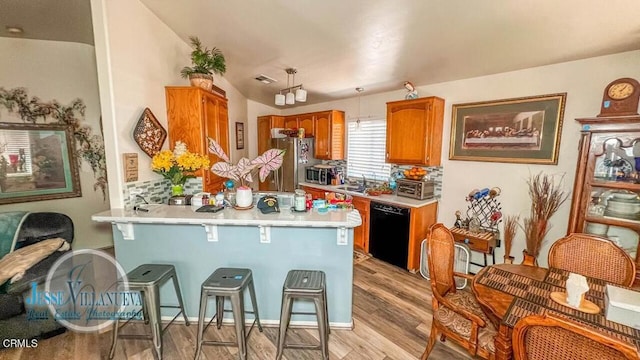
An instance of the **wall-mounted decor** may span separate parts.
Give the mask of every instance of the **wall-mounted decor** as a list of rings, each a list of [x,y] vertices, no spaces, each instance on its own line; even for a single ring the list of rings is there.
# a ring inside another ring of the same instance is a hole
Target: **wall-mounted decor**
[[[88,124],[84,123],[86,106],[82,99],[75,99],[68,105],[62,105],[55,100],[45,102],[35,96],[30,97],[25,88],[16,88],[8,90],[0,87],[0,106],[6,108],[10,113],[17,114],[24,123],[35,124],[39,121],[45,124],[59,124],[71,126],[76,148],[75,149],[77,156],[87,162],[93,171],[95,182],[93,186],[94,191],[101,190],[105,202],[107,195],[107,174],[105,157],[103,136],[101,132],[96,134]]]
[[[138,180],[138,153],[123,153],[123,158],[124,176],[125,182],[132,182]]]
[[[461,104],[454,104],[452,110],[452,124],[449,159],[458,160],[543,164],[557,164],[566,93],[559,93],[537,96]]]
[[[152,157],[160,151],[167,136],[167,132],[158,121],[149,108],[145,108],[134,129],[133,137],[138,146],[150,157]]]
[[[244,123],[238,122],[235,123],[236,135],[236,149],[244,149]]]
[[[4,204],[74,197],[80,197],[81,193],[77,161],[72,127],[67,125],[47,124],[0,123],[0,204]]]

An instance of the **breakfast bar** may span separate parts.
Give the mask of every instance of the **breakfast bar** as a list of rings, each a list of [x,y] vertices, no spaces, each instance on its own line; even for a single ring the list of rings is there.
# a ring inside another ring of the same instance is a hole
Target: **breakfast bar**
[[[195,212],[194,206],[147,205],[147,212],[138,212],[121,209],[113,209],[93,215],[92,220],[99,222],[108,222],[112,224],[116,259],[127,272],[144,263],[171,264],[175,266],[184,298],[187,315],[190,319],[197,320],[201,283],[216,269],[222,267],[248,268],[252,269],[261,321],[266,325],[279,323],[282,287],[288,271],[295,269],[323,270],[326,274],[327,294],[330,325],[334,327],[352,328],[353,242],[353,228],[361,224],[360,214],[354,210],[334,210],[321,214],[314,209],[300,214],[283,207],[279,213],[263,214],[258,209],[240,210],[228,208],[216,213]],[[292,324],[312,325],[316,323],[314,315],[293,315]],[[175,304],[177,300],[171,287],[161,288],[163,302]],[[300,307],[301,311],[312,310],[313,304],[302,303]],[[172,318],[172,312],[163,310],[163,318]],[[253,320],[250,314],[246,321]]]

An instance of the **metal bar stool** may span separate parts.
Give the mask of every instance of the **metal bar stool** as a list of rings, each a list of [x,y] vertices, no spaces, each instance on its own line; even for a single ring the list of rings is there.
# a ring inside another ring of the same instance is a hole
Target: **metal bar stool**
[[[127,274],[127,284],[130,291],[139,291],[141,296],[142,304],[142,308],[122,325],[122,327],[141,312],[143,313],[145,324],[151,323],[151,329],[152,335],[118,334],[120,326],[118,317],[117,316],[114,323],[112,344],[109,357],[111,360],[114,356],[118,338],[127,339],[140,339],[153,340],[154,346],[158,359],[162,359],[162,335],[167,328],[181,313],[184,318],[185,323],[188,327],[189,323],[184,307],[180,288],[174,265],[156,264],[142,264]],[[172,279],[179,305],[161,305],[160,300],[160,287],[170,279]],[[160,308],[176,308],[180,310],[169,323],[162,329]]]
[[[292,270],[288,272],[283,288],[283,293],[278,340],[278,344],[276,360],[280,360],[283,354],[285,348],[322,350],[323,359],[329,360],[328,342],[328,338],[330,331],[328,315],[328,308],[326,290],[326,277],[324,271],[300,270]],[[317,319],[320,338],[319,345],[305,344],[286,344],[285,342],[291,316],[295,314],[316,315]],[[297,299],[309,299],[313,300],[316,312],[292,312],[293,302]]]
[[[263,331],[259,316],[251,269],[233,268],[219,268],[203,282],[201,289],[201,298],[198,322],[197,345],[195,359],[197,360],[202,350],[202,345],[235,346],[239,347],[239,359],[244,360],[247,358],[247,353],[246,340],[249,336],[256,322],[261,333]],[[224,312],[232,312],[233,316],[236,333],[236,342],[224,341],[213,341],[203,340],[204,332],[215,318],[218,330],[222,325]],[[216,312],[205,327],[204,326],[208,301],[210,296],[215,296],[216,304]],[[252,304],[252,311],[245,311],[244,302],[244,291],[248,288]],[[245,313],[254,314],[254,320],[247,333],[245,329]],[[224,309],[224,302],[226,297],[229,297],[231,302],[231,310]]]

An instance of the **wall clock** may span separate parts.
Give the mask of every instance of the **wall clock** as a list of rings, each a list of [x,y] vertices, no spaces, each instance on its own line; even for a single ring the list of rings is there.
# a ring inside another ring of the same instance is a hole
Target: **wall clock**
[[[598,117],[613,116],[623,116],[638,115],[638,107],[640,96],[640,84],[637,80],[630,78],[620,78],[608,84],[604,91],[601,107],[601,111]]]

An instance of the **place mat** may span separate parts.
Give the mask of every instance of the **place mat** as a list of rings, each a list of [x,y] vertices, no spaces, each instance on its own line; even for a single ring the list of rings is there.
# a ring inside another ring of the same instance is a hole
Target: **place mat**
[[[539,281],[495,267],[490,267],[476,278],[477,283],[481,284],[514,296],[514,299],[501,322],[507,326],[513,328],[518,320],[529,315],[540,314],[538,315],[551,314],[571,319],[587,326],[593,327],[633,344],[640,350],[640,330],[607,320],[604,315],[604,291],[605,283],[598,279],[586,278],[591,288],[586,297],[601,308],[601,312],[597,314],[588,314],[572,308],[557,303],[550,298],[550,293],[556,291],[565,291],[564,285],[569,273],[563,270],[555,269],[550,269],[544,281]]]
[[[476,282],[519,298],[524,298],[536,304],[543,303],[549,299],[549,294],[554,291],[564,291],[564,288],[536,280],[517,274],[513,273],[494,267],[490,267],[476,278]]]
[[[606,281],[599,279],[589,277],[585,277],[589,286],[589,290],[585,296],[589,300],[595,303],[602,308],[603,305],[606,287]],[[566,288],[566,281],[570,273],[569,271],[555,268],[549,269],[545,278],[544,282],[563,288]]]
[[[535,304],[524,299],[516,297],[510,306],[502,322],[512,329],[520,319],[530,315],[541,315],[550,314],[559,317],[565,318],[579,323],[584,326],[593,328],[598,331],[603,332],[611,336],[634,345],[640,352],[640,330],[614,322],[606,320],[604,316],[600,314],[588,314],[562,306],[550,300],[550,302],[562,308],[562,312],[539,304]]]

